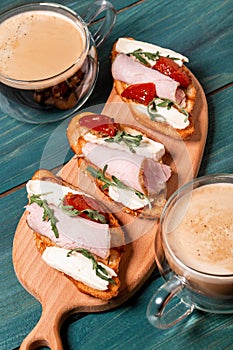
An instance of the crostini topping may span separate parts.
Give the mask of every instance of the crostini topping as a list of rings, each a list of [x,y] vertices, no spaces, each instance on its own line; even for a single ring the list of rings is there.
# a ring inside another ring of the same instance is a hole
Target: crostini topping
[[[172,107],[175,107],[179,112],[185,116],[184,118],[184,122],[185,124],[188,120],[189,115],[187,111],[179,106],[180,105],[168,99],[156,98],[154,98],[148,105],[148,113],[150,116],[151,120],[162,120],[167,121],[166,117],[164,114],[160,114],[158,110],[160,107],[160,111],[162,107],[163,108],[167,109],[168,111],[171,110]]]
[[[114,201],[118,203],[120,203],[124,206],[132,210],[136,210],[145,208],[149,203],[149,208],[151,208],[151,204],[148,202],[148,198],[147,197],[143,198],[139,198],[136,194],[136,193],[131,190],[117,187],[113,186],[111,186],[110,185],[108,194],[110,198]]]
[[[87,220],[79,216],[72,217],[65,214],[61,209],[51,204],[50,205],[51,209],[54,210],[54,214],[57,220],[57,228],[60,236],[56,238],[53,231],[52,231],[50,222],[43,220],[43,209],[35,203],[27,206],[28,215],[27,216],[27,222],[30,228],[41,235],[47,237],[59,247],[68,249],[83,248],[88,250],[94,254],[105,259],[109,256],[109,252],[111,240],[110,234],[109,225],[96,222],[95,221]]]
[[[92,114],[90,115],[86,115],[79,119],[79,123],[80,125],[101,133],[108,136],[113,137],[117,133],[118,129],[118,124],[114,123],[114,119],[104,115],[100,114]]]
[[[180,68],[177,63],[172,59],[167,57],[160,57],[152,68],[157,70],[163,74],[164,74],[179,82],[182,87],[187,88],[191,81],[189,77],[181,66]]]
[[[98,263],[94,256],[88,251],[86,249],[80,248],[70,250],[67,254],[67,257],[69,257],[74,254],[76,253],[80,253],[81,254],[85,257],[91,260],[92,264],[92,268],[95,272],[97,276],[104,280],[109,282],[111,284],[115,284],[117,283],[113,280],[115,279],[110,278],[108,273],[106,269],[103,265],[103,264]]]
[[[102,171],[100,170],[98,170],[91,166],[88,166],[86,170],[95,178],[99,180],[105,184],[102,187],[103,191],[111,186],[123,189],[134,192],[136,196],[140,199],[146,199],[147,201],[147,203],[150,207],[150,201],[145,194],[137,190],[126,185],[116,177],[117,176],[112,175],[110,180],[105,174],[107,170],[108,166],[109,165],[105,165]]]
[[[54,268],[68,275],[74,279],[79,281],[92,288],[103,291],[108,289],[109,283],[113,283],[113,277],[118,276],[114,270],[100,262],[98,262],[98,272],[103,271],[103,270],[107,272],[106,279],[102,278],[106,275],[102,273],[100,278],[96,273],[96,269],[93,269],[93,260],[81,253],[73,251],[69,256],[70,251],[67,249],[54,246],[50,246],[45,249],[42,255],[42,259],[49,265]]]
[[[100,206],[98,204],[94,199],[77,194],[68,193],[63,199],[61,203],[61,207],[64,212],[65,213],[70,216],[80,216],[90,220],[95,221],[102,223],[106,223],[106,218],[103,212],[99,211],[102,209],[96,210],[92,208]]]
[[[187,57],[170,49],[164,48],[153,44],[127,38],[122,37],[117,40],[116,45],[116,50],[119,54],[120,53],[128,54],[137,51],[139,48],[144,52],[151,54],[149,55],[154,54],[157,58],[160,56],[169,57],[176,60],[176,63],[180,66],[182,66],[183,62],[187,62],[189,61]],[[147,54],[147,58],[148,60],[148,56]],[[153,62],[154,58],[152,61]]]
[[[42,209],[43,207],[43,218],[42,216],[43,221],[50,221],[52,230],[53,231],[56,238],[60,237],[59,236],[58,230],[56,224],[58,220],[57,219],[54,215],[54,210],[50,207],[45,199],[42,200],[41,198],[41,194],[33,194],[33,195],[29,197],[29,205],[33,203],[35,203],[41,207]]]
[[[112,75],[115,80],[122,81],[128,85],[148,83],[149,82],[155,84],[157,96],[164,98],[168,98],[176,102],[176,93],[179,86],[179,83],[168,76],[165,75],[156,70],[146,66],[137,61],[136,61],[124,54],[118,54],[114,60],[112,64]]]
[[[135,147],[139,147],[143,137],[142,134],[134,135],[129,134],[122,130],[119,130],[115,136],[110,138],[105,139],[105,141],[110,143],[113,142],[117,143],[124,142],[132,153],[136,153],[135,151]]]
[[[170,166],[167,165],[159,162],[155,162],[151,159],[145,159],[144,163],[143,164],[143,181],[146,188],[151,197],[155,197],[166,189],[166,184],[169,179],[171,176],[171,170]]]
[[[145,157],[137,155],[136,153],[127,152],[101,145],[87,143],[83,146],[82,150],[84,157],[99,169],[103,169],[106,164],[108,165],[106,174],[110,176],[114,175],[116,177],[122,182],[126,185],[139,191],[143,193],[143,189],[140,181],[140,177],[141,171]]]
[[[151,110],[150,111],[151,114],[149,114],[148,109],[148,107],[140,104],[138,104],[134,106],[138,113],[144,114],[146,119],[147,115],[152,121],[154,117],[155,122],[156,121],[165,122],[173,127],[173,128],[181,130],[187,128],[190,123],[189,118],[185,117],[183,113],[181,113],[178,109],[173,106],[169,109],[162,107],[156,106],[157,112],[153,110],[153,105]]]
[[[70,193],[82,195],[80,191],[76,191],[68,187],[50,181],[42,180],[30,180],[26,185],[29,196],[29,203],[27,206],[28,215],[27,216],[27,223],[34,231],[48,238],[58,246],[69,249],[82,248],[87,249],[91,252],[105,259],[109,256],[109,252],[111,239],[110,234],[109,225],[95,220],[88,220],[78,215],[73,216],[63,212],[61,205],[61,200]],[[91,209],[97,209],[94,198],[88,195],[84,195],[87,202],[90,200],[94,208]],[[96,210],[92,211],[87,211],[87,214],[95,216],[97,215]],[[43,191],[43,194],[37,194]]]
[[[159,142],[157,142],[147,137],[146,137],[144,133],[143,135],[137,131],[133,129],[127,128],[128,132],[131,136],[138,136],[142,135],[142,139],[137,147],[133,147],[136,154],[159,161],[163,156],[165,153],[165,148],[163,144]],[[83,136],[85,140],[86,141],[90,143],[104,145],[106,141],[107,137],[98,137],[98,135],[94,135],[90,131]],[[118,143],[114,142],[108,142],[108,147],[111,148],[118,149],[123,151],[130,152],[129,147],[123,142]]]
[[[31,195],[40,194],[40,198],[45,200],[49,203],[53,203],[54,205],[59,206],[60,204],[61,198],[63,198],[66,194],[70,193],[77,194],[84,194],[80,190],[76,190],[63,185],[59,183],[47,180],[38,180],[34,179],[36,180],[29,180],[26,185],[26,189],[29,196],[30,197]],[[91,198],[93,197],[89,196],[87,196]]]
[[[136,102],[146,105],[156,96],[156,91],[155,84],[153,83],[143,83],[141,84],[136,84],[130,85],[122,92],[121,96],[125,98],[130,99]]]
[[[147,195],[149,193],[145,189],[145,185],[142,180],[142,172],[147,178],[155,175],[148,173],[145,174],[144,169],[144,164],[147,158],[136,154],[131,154],[127,152],[121,151],[117,149],[111,149],[105,146],[87,143],[86,143],[82,149],[85,157],[88,160],[99,169],[103,170],[107,164],[107,168],[105,169],[106,175],[106,184],[109,179],[115,179],[116,178],[127,187],[135,190]],[[152,162],[160,163],[152,159],[151,158]],[[102,176],[102,172],[98,174]],[[95,173],[93,177],[96,177]],[[109,184],[111,185],[111,180]],[[115,186],[117,185],[115,182]]]
[[[158,51],[155,53],[148,52],[144,51],[140,48],[133,51],[134,52],[127,53],[127,56],[133,56],[139,61],[145,65],[151,66],[149,61],[156,61],[160,56]]]

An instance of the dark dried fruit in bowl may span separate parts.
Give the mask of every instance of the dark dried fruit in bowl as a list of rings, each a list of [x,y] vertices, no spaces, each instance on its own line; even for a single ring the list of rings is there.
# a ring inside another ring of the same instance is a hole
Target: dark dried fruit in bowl
[[[49,88],[34,91],[34,100],[41,105],[49,107],[54,107],[58,109],[64,110],[72,108],[75,106],[79,98],[78,89],[84,78],[84,73],[80,70],[70,78],[68,80]]]

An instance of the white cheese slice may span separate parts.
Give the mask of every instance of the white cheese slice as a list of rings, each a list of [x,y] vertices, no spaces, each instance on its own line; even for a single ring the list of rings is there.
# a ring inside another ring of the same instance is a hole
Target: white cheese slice
[[[158,161],[162,158],[165,153],[165,149],[164,145],[160,143],[148,138],[143,135],[143,137],[141,141],[139,146],[135,147],[134,146],[135,153],[133,154],[135,154],[156,160],[157,161]],[[113,142],[108,142],[104,141],[108,138],[101,138],[91,133],[88,133],[84,135],[84,139],[88,142],[103,145],[113,149],[117,149],[121,151],[125,151],[131,154],[132,156],[132,153],[127,145],[123,142],[119,143]],[[134,136],[137,135],[141,135],[141,134],[134,131],[130,131],[129,133]]]
[[[75,194],[82,194],[82,192],[75,190],[72,189],[68,187],[59,185],[59,184],[50,181],[36,180],[29,180],[26,185],[26,189],[28,194],[31,195],[42,194],[40,198],[42,199],[46,199],[47,203],[52,203],[57,206],[59,205],[61,201],[68,192]]]
[[[100,290],[107,290],[109,282],[97,276],[93,267],[92,261],[80,253],[73,253],[69,256],[67,256],[68,250],[63,248],[55,247],[47,247],[42,255],[43,260],[50,266],[70,276],[74,279],[82,282],[92,288]],[[112,278],[113,276],[117,276],[114,270],[103,264],[99,263],[106,270],[109,275],[105,277]]]
[[[110,185],[108,194],[113,200],[122,204],[128,208],[132,210],[136,210],[144,207],[149,204],[148,199],[141,199],[136,195],[134,191],[129,190],[116,187]]]
[[[162,121],[161,122],[165,121],[174,128],[177,129],[184,129],[190,124],[189,120],[183,113],[179,112],[177,108],[172,107],[169,109],[162,107],[157,106],[157,113],[162,115],[164,117],[158,118],[158,121]],[[146,106],[139,104],[135,104],[134,107],[139,113],[147,115],[150,118],[148,111]]]
[[[176,63],[180,66],[182,66],[183,62],[187,62],[189,61],[187,57],[186,57],[181,54],[169,49],[163,48],[159,46],[153,44],[135,40],[131,40],[127,38],[119,38],[116,44],[116,50],[118,53],[122,53],[127,54],[132,52],[138,49],[142,49],[144,51],[156,54],[155,53],[159,52],[160,55],[166,57],[168,56],[172,58],[176,58]],[[156,63],[153,61],[151,61],[151,65],[153,65]]]

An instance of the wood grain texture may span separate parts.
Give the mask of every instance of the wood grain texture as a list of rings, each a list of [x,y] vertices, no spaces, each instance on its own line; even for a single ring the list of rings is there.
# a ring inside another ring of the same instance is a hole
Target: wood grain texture
[[[108,310],[120,305],[130,298],[146,281],[155,267],[154,256],[154,239],[157,227],[157,220],[143,220],[139,218],[134,218],[122,211],[115,213],[125,233],[126,243],[125,249],[121,263],[119,275],[121,282],[120,292],[118,296],[109,301],[104,301],[79,292],[73,283],[59,272],[51,268],[44,263],[36,249],[31,229],[26,225],[26,211],[22,216],[16,230],[13,247],[13,263],[18,278],[22,284],[42,305],[42,315],[37,325],[21,344],[21,350],[35,349],[38,345],[46,345],[55,350],[62,350],[63,346],[60,337],[60,329],[64,320],[73,313],[82,312],[95,312]],[[163,142],[169,154],[170,164],[173,174],[168,183],[168,196],[184,183],[197,175],[205,145],[208,126],[208,113],[205,95],[199,83],[193,75],[193,79],[197,92],[197,100],[193,114],[193,120],[196,127],[196,132],[189,141],[175,140],[146,129],[151,137]],[[74,157],[60,170],[59,175],[68,182],[90,193],[107,206],[101,193],[97,193],[94,185],[78,168],[76,157]],[[133,126],[138,124],[132,116],[127,104],[121,101],[114,88],[113,88],[108,100],[104,106],[103,113],[115,118],[115,120]],[[203,122],[199,124],[200,117]],[[30,260],[30,264],[26,263]]]

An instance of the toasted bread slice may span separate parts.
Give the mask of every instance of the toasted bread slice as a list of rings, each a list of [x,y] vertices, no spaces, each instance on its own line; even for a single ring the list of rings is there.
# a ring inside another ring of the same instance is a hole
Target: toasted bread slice
[[[62,272],[61,272],[65,277],[70,279],[77,287],[81,292],[88,294],[100,299],[106,300],[110,299],[114,297],[118,294],[121,283],[118,275],[121,258],[124,251],[123,247],[125,243],[124,234],[118,221],[114,215],[105,210],[106,215],[108,219],[109,226],[111,234],[111,239],[114,243],[112,249],[111,247],[109,256],[105,259],[99,257],[93,254],[93,255],[97,262],[101,262],[115,271],[117,276],[113,276],[114,284],[109,283],[107,290],[102,291],[91,287],[77,280]],[[32,180],[41,180],[54,182],[67,187],[74,189],[79,190],[78,188],[73,186],[65,181],[55,176],[51,172],[41,169],[43,170],[39,170],[33,175]],[[48,238],[34,231],[33,234],[35,241],[36,246],[40,254],[43,254],[44,250],[48,247],[52,246],[56,246],[56,244]],[[103,210],[105,209],[103,206]]]
[[[190,78],[191,82],[187,88],[182,90],[185,92],[186,99],[186,103],[183,108],[189,115],[189,124],[186,128],[182,129],[178,129],[173,127],[164,121],[160,121],[152,120],[147,112],[139,111],[137,107],[138,103],[130,99],[121,96],[123,92],[129,85],[122,81],[114,79],[114,85],[116,92],[121,98],[125,102],[129,105],[131,110],[134,117],[139,123],[148,127],[161,133],[177,139],[185,140],[190,138],[194,132],[194,125],[192,119],[191,113],[193,109],[195,103],[196,95],[196,89],[193,83],[193,77],[188,68],[183,65],[182,64],[182,68],[185,72]],[[113,46],[111,54],[112,62],[113,62],[118,53],[116,50],[116,41]],[[133,38],[127,38],[133,40]]]
[[[160,217],[163,208],[166,202],[166,189],[158,194],[154,195],[152,199],[151,206],[147,205],[145,207],[135,210],[133,210],[123,205],[119,202],[115,202],[109,195],[109,189],[107,188],[103,190],[104,183],[99,180],[95,178],[87,171],[87,167],[90,166],[98,170],[96,166],[90,163],[87,159],[83,157],[82,152],[83,147],[86,142],[84,138],[84,134],[91,131],[87,128],[80,126],[79,121],[82,117],[89,115],[94,113],[83,112],[77,115],[71,120],[68,126],[67,131],[67,135],[70,145],[72,149],[78,156],[78,165],[79,169],[89,177],[99,193],[100,197],[104,196],[106,200],[105,203],[109,210],[113,211],[116,210],[116,206],[120,210],[125,212],[133,216],[148,219],[154,219]],[[135,127],[131,128],[127,125],[120,124],[121,128],[122,126],[126,132],[131,132],[136,130]],[[137,131],[141,134],[146,136],[145,134],[138,130]],[[143,176],[141,173],[141,179]],[[143,184],[142,180],[140,184]]]

